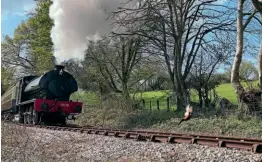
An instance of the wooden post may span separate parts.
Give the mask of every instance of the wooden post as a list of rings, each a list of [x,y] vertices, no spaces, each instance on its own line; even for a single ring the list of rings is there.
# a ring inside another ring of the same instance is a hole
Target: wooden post
[[[159,112],[160,109],[159,104],[160,106],[159,100],[157,100],[157,108]]]
[[[260,104],[260,109],[262,106],[262,93],[261,95],[261,99]]]
[[[150,111],[152,111],[152,101],[150,99]]]
[[[145,101],[146,100],[142,99],[142,103],[144,108],[146,108],[145,105]]]
[[[166,101],[167,101],[167,111],[171,110],[170,109],[169,98],[169,96]]]

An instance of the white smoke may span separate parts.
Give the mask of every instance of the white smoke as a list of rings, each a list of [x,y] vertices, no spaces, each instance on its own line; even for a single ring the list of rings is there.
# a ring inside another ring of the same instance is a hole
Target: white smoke
[[[108,34],[112,28],[112,22],[105,19],[109,16],[105,13],[109,13],[115,10],[125,1],[121,0],[53,0],[53,4],[50,8],[50,16],[54,21],[54,26],[51,32],[51,37],[54,44],[55,49],[54,54],[56,58],[58,63],[68,59],[73,58],[84,59],[84,51],[86,50],[87,46],[88,39],[97,39],[101,36]]]

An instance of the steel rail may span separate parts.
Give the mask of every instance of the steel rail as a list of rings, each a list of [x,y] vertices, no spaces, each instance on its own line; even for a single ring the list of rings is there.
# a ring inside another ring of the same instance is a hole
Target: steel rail
[[[32,127],[48,129],[52,130],[67,131],[77,132],[89,134],[94,134],[98,135],[111,136],[120,138],[133,139],[140,141],[162,142],[173,143],[179,143],[196,144],[222,148],[222,147],[234,149],[240,149],[254,152],[255,153],[262,153],[262,139],[248,138],[233,137],[221,136],[203,135],[195,134],[171,133],[167,132],[142,131],[131,130],[111,129],[98,128],[90,126],[86,126],[84,127],[72,125],[70,126],[49,126],[41,125],[17,124],[21,126]]]

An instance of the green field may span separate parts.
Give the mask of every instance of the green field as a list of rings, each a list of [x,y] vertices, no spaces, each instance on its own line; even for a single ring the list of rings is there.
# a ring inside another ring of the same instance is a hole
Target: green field
[[[156,107],[156,101],[159,100],[160,102],[160,107],[161,109],[166,108],[166,98],[170,95],[170,91],[166,90],[164,91],[155,91],[145,92],[138,94],[136,94],[135,98],[138,99],[144,99],[146,102],[146,107],[149,107],[149,105],[150,99],[153,107]],[[232,86],[233,85],[229,83],[227,84],[223,84],[219,85],[216,89],[217,95],[220,97],[224,97],[228,99],[232,104],[237,105],[237,97],[235,92]],[[253,82],[249,82],[249,83],[242,82],[242,84],[246,90],[248,88],[257,88],[257,81]],[[193,90],[191,90],[191,101],[198,102],[199,99],[198,98],[197,92]]]
[[[150,109],[150,102],[151,100],[151,105],[152,109],[158,108],[157,107],[157,100],[159,100],[159,108],[162,109],[166,109],[167,107],[167,96],[171,95],[169,90],[164,90],[162,91],[152,91],[139,93],[135,94],[135,98],[136,100],[140,100],[144,99],[145,100],[145,104],[146,108]],[[171,107],[171,109],[173,108],[175,107]],[[170,105],[173,106],[175,105]]]
[[[227,98],[231,103],[236,104],[237,104],[237,97],[235,92],[231,84],[221,84],[223,85],[219,85],[216,89],[216,93],[217,91],[218,96]]]
[[[157,107],[157,100],[159,100],[159,108],[162,109],[167,109],[167,97],[171,95],[169,90],[164,90],[162,91],[157,91],[141,92],[133,94],[131,94],[131,97],[137,99],[135,100],[140,100],[144,99],[146,108],[149,109],[150,107],[150,100],[152,109],[156,109]],[[220,85],[216,88],[216,91],[218,96],[227,98],[231,103],[237,105],[237,98],[234,90],[231,84],[229,82],[228,84],[224,84]],[[90,92],[86,92],[82,91],[84,92],[78,92],[74,94],[70,97],[74,100],[78,99],[82,101],[87,105],[93,105],[98,103],[99,97],[94,93]],[[196,92],[197,91],[192,90],[191,93],[191,101],[198,102],[198,96]],[[170,101],[170,110],[175,109],[176,106],[175,106],[171,100]],[[254,83],[249,83],[249,87],[254,87],[255,87],[256,83],[257,82],[252,82]],[[245,88],[247,88],[248,87],[246,83],[242,83]],[[250,84],[253,84],[253,86],[250,86]]]
[[[151,99],[152,108],[156,108],[157,102],[158,99],[160,102],[160,109],[166,109],[167,106],[166,99],[170,94],[170,91],[166,90],[167,91],[157,91],[143,92],[135,95],[135,98],[138,99],[144,99],[146,104],[146,107],[149,108],[150,102]],[[237,103],[237,98],[234,90],[231,84],[222,84],[217,87],[216,90],[218,96],[227,98],[230,102],[236,105]],[[198,98],[197,94],[193,89],[191,92],[191,101],[198,102]],[[246,84],[242,84],[245,86],[246,88]],[[174,105],[172,105],[173,107],[171,108],[174,108]]]

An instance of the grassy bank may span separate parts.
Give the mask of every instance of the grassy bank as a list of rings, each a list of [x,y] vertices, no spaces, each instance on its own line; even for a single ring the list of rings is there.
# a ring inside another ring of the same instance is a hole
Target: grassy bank
[[[178,126],[178,122],[180,121],[183,116],[183,112],[172,112],[174,111],[167,112],[162,110],[160,111],[154,110],[151,112],[145,110],[135,111],[130,113],[124,112],[126,111],[104,108],[106,109],[91,109],[80,117],[77,121],[78,124],[83,125],[93,125],[110,128],[121,129],[143,129],[161,131],[179,132],[190,133],[199,133],[210,134],[223,135],[236,136],[247,137],[262,138],[262,120],[260,119],[253,118],[245,120],[240,120],[234,115],[224,117],[212,115],[212,116],[205,115],[200,117],[195,115],[191,120],[184,122]]]
[[[141,109],[130,112],[125,111],[123,107],[122,101],[116,98],[112,99],[106,97],[102,102],[97,94],[89,92],[78,92],[72,95],[71,100],[77,100],[84,102],[85,107],[83,113],[78,118],[76,122],[81,125],[93,125],[113,128],[136,129],[149,129],[179,132],[200,133],[206,133],[222,135],[253,137],[262,138],[262,120],[257,118],[253,118],[242,120],[238,119],[235,114],[229,115],[223,110],[219,110],[219,113],[213,113],[204,111],[203,114],[199,115],[194,114],[193,118],[187,122],[183,122],[180,126],[177,125],[179,121],[183,116],[185,112],[177,112],[171,111],[167,112],[165,108],[166,98],[169,94],[169,91],[162,91],[154,92],[144,92],[140,94],[136,94],[136,98],[142,98],[146,100],[147,104],[149,100],[160,100],[160,111],[153,109],[150,111]],[[226,98],[235,104],[237,103],[236,96],[232,87],[231,84],[224,84],[217,87],[217,92],[219,96]],[[152,107],[156,107],[156,102],[152,103]],[[215,109],[211,109],[208,111],[218,111]],[[222,112],[227,115],[222,116]]]

